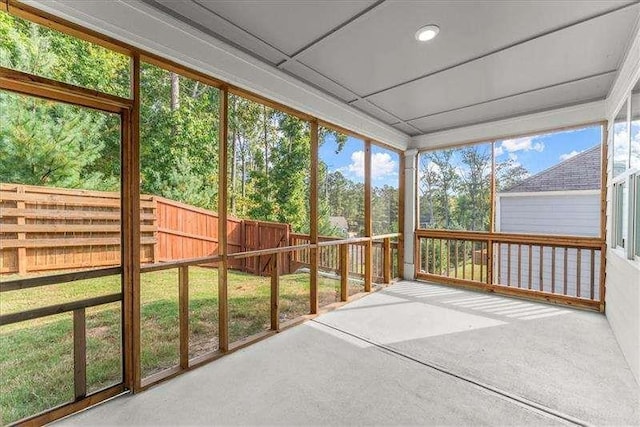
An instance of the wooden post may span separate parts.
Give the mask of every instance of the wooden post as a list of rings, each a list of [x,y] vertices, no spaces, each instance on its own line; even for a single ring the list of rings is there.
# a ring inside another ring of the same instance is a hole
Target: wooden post
[[[74,392],[75,400],[80,400],[86,396],[86,333],[85,308],[73,310],[73,327],[74,357]]]
[[[21,275],[27,274],[28,270],[27,261],[27,254],[26,247],[17,247],[17,254],[18,274]],[[16,202],[17,209],[23,210],[26,208],[24,199]],[[17,225],[25,225],[26,221],[24,215],[20,215],[22,216],[17,217]],[[22,232],[17,234],[18,241],[26,241],[26,233]],[[17,187],[17,193],[23,195],[25,194],[25,187],[21,185]]]
[[[398,253],[397,257],[398,269],[398,275],[400,279],[404,278],[404,257],[405,235],[404,224],[405,218],[404,201],[406,193],[405,188],[405,164],[406,160],[404,153],[400,153],[399,166],[399,190],[398,194],[399,198],[398,211],[398,230],[400,234],[397,240],[397,249]],[[415,257],[413,262],[419,263]],[[413,239],[413,230],[411,230],[412,236]]]
[[[272,255],[271,262],[271,329],[275,331],[279,331],[279,266],[279,262],[280,254],[276,254],[278,253]]]
[[[122,111],[121,122],[122,129],[121,170],[122,189],[121,196],[121,239],[122,243],[121,259],[123,269],[122,278],[123,301],[122,305],[123,313],[123,331],[124,385],[134,393],[141,389],[140,333],[140,309],[141,305],[140,288],[140,148],[139,144],[140,96],[140,56],[137,52],[132,55],[132,82],[133,108]]]
[[[383,280],[385,284],[389,284],[391,281],[391,242],[390,238],[384,238],[383,241]]]
[[[398,188],[398,232],[401,234],[398,237],[398,277],[402,279],[404,278],[404,244],[405,240],[404,217],[405,216],[404,209],[404,201],[406,196],[405,185],[405,164],[406,160],[403,153],[400,153],[400,180]],[[414,258],[414,262],[418,265],[421,262]],[[413,238],[414,231],[411,229],[411,238]]]
[[[608,132],[607,121],[601,122],[602,130],[601,170],[601,182],[600,225],[600,230],[601,246],[600,251],[599,298],[600,303],[599,308],[600,312],[605,312],[606,274],[607,247],[606,238],[606,227],[607,219],[606,215],[607,205],[607,188],[608,142]]]
[[[220,116],[219,131],[219,161],[218,216],[218,230],[219,252],[221,260],[218,264],[218,294],[219,316],[219,347],[220,351],[225,352],[229,350],[229,324],[228,301],[227,273],[228,263],[227,255],[228,253],[227,240],[228,236],[227,231],[227,159],[228,155],[227,150],[228,146],[227,142],[228,130],[228,87],[222,87],[219,95],[220,103],[219,112]]]
[[[339,246],[340,256],[340,266],[341,288],[341,301],[348,301],[348,292],[349,270],[349,257],[348,244],[343,244]]]
[[[189,266],[182,266],[178,268],[179,284],[179,327],[180,331],[179,335],[180,343],[180,365],[181,369],[187,369],[189,366]]]
[[[367,140],[365,143],[364,182],[365,180],[364,211],[365,216],[364,229],[365,237],[372,237],[372,220],[371,215],[372,211],[371,207],[372,195],[372,190],[371,186],[372,182],[371,177],[371,141]],[[365,257],[364,292],[371,292],[373,267],[372,262],[372,241],[370,240],[364,244]]]
[[[311,145],[310,149],[311,153],[310,184],[310,242],[313,246],[309,250],[310,262],[310,310],[311,314],[318,314],[318,265],[319,251],[317,247],[318,239],[318,154],[319,145],[318,138],[318,121],[314,119],[310,123],[310,137]]]

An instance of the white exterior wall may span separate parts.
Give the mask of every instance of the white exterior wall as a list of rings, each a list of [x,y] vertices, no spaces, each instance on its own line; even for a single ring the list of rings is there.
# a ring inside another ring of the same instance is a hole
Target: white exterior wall
[[[600,233],[600,190],[590,191],[542,192],[534,193],[509,193],[497,195],[497,213],[496,230],[502,232],[570,235],[581,236],[598,237]]]
[[[497,207],[496,230],[501,232],[570,235],[596,237],[600,234],[600,190],[589,190],[577,191],[497,194]],[[594,252],[593,280],[591,276],[591,252],[586,250],[581,251],[580,278],[578,283],[577,249],[571,249],[554,249],[545,246],[542,254],[543,268],[542,277],[540,277],[540,248],[533,246],[531,252],[531,268],[529,268],[529,246],[522,246],[520,250],[520,267],[518,263],[518,246],[502,244],[500,250],[500,268],[498,272],[498,259],[494,268],[501,284],[518,287],[518,277],[520,277],[519,287],[528,288],[530,275],[533,289],[564,294],[565,260],[566,255],[567,295],[591,298],[591,286],[593,282],[593,299],[599,299],[600,253]],[[555,289],[552,290],[552,258],[555,258]],[[509,261],[511,265],[511,273],[509,277]]]
[[[607,217],[607,244],[608,248],[606,270],[606,315],[622,351],[638,383],[640,383],[640,261],[628,260],[621,249],[612,249],[612,208],[612,193],[611,189],[612,177],[612,144],[609,144],[608,160]],[[606,101],[606,109],[609,126],[609,135],[616,114],[640,76],[640,28],[637,28],[635,37],[632,43],[612,89]]]

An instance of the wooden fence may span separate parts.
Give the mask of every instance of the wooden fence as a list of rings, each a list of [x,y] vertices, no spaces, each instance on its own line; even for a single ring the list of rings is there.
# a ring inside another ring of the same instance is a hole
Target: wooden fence
[[[0,184],[0,274],[22,274],[55,270],[65,270],[92,267],[120,265],[120,226],[121,218],[119,193],[76,190],[9,184]],[[155,205],[151,197],[144,195],[141,199],[141,262],[153,262],[156,229],[155,220]]]
[[[0,274],[24,274],[58,270],[67,270],[120,265],[120,194],[116,192],[104,192],[9,184],[0,184]],[[218,215],[214,212],[159,197],[141,195],[141,260],[142,264],[213,256],[218,254]],[[290,226],[286,224],[242,220],[228,217],[228,244],[230,253],[285,246],[289,243]],[[270,274],[270,255],[252,258],[234,260],[229,266],[255,274]],[[280,274],[289,273],[289,263],[281,263]]]

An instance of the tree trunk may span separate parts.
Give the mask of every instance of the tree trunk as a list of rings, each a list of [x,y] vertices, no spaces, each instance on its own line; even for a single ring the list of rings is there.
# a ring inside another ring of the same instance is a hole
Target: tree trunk
[[[170,73],[171,85],[171,110],[174,111],[178,110],[180,107],[180,90],[179,75],[175,73]]]

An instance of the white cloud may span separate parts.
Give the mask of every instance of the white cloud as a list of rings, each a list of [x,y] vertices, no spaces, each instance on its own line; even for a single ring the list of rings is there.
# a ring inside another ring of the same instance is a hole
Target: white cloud
[[[499,155],[506,151],[507,152],[511,153],[519,151],[534,151],[541,152],[545,149],[544,143],[540,141],[538,142],[535,141],[537,137],[524,137],[512,139],[503,140],[500,146],[496,150],[496,154]]]
[[[397,175],[397,163],[393,161],[391,155],[387,153],[373,153],[371,157],[371,174],[373,179],[376,179],[391,175]],[[364,178],[364,151],[354,151],[351,156],[351,162],[347,167],[347,171],[358,178]]]
[[[574,150],[568,153],[561,154],[559,157],[561,161],[564,161],[573,157],[583,152],[584,151],[578,151]]]

